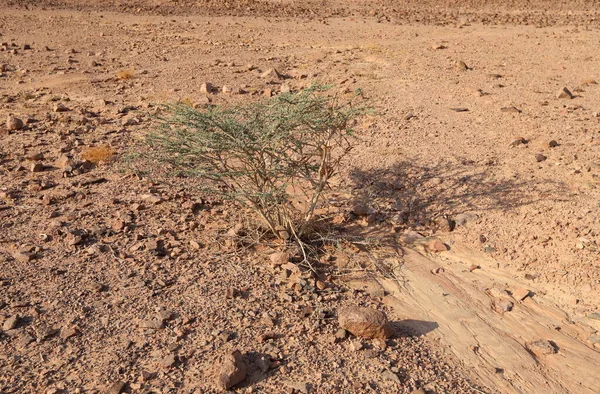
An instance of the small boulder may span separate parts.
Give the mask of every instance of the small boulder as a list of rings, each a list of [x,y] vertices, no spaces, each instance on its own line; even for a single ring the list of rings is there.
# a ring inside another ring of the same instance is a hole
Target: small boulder
[[[393,335],[393,329],[389,323],[386,314],[373,308],[352,306],[343,308],[339,311],[338,320],[340,327],[348,331],[357,337],[386,339]]]
[[[247,368],[242,355],[238,350],[232,352],[225,355],[221,361],[217,366],[217,373],[216,384],[219,389],[227,390],[244,380],[247,372]]]
[[[213,92],[215,88],[214,87],[210,82],[204,82],[200,87],[200,93],[207,94],[209,94]]]
[[[19,118],[12,116],[8,116],[6,123],[6,126],[9,131],[17,131],[23,129],[24,125],[24,122]]]
[[[448,247],[442,242],[438,239],[432,239],[432,240],[428,242],[426,246],[427,250],[434,253],[438,253],[443,252],[448,250]]]
[[[557,98],[562,99],[573,99],[574,97],[574,96],[568,88],[564,87],[558,92],[557,97]]]
[[[512,294],[513,298],[518,301],[522,301],[523,300],[530,295],[530,291],[528,289],[524,288],[519,288],[512,292]]]
[[[279,79],[283,79],[283,75],[278,72],[275,68],[271,68],[261,74],[261,78]]]

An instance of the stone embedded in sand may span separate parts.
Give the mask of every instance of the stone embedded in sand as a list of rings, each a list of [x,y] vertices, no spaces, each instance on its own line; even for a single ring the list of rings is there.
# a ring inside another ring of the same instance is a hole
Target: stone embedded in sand
[[[553,342],[543,339],[542,339],[526,344],[527,349],[532,352],[537,356],[554,354],[558,352],[557,346]]]
[[[260,77],[263,78],[279,79],[283,79],[283,75],[278,72],[275,68],[271,68],[261,74]]]
[[[24,122],[20,119],[16,117],[12,116],[8,116],[6,123],[6,126],[9,131],[15,131],[23,129],[24,125]]]
[[[242,355],[238,350],[232,352],[225,355],[221,361],[217,366],[217,371],[216,384],[218,388],[226,390],[241,382],[246,378],[247,368]]]
[[[280,92],[283,93],[289,93],[291,90],[290,86],[287,84],[282,84],[280,87]]]
[[[557,97],[557,98],[562,99],[573,99],[574,97],[574,96],[568,88],[564,87],[558,92]]]
[[[61,103],[58,103],[54,108],[54,112],[67,112],[71,110],[68,107]]]
[[[428,251],[436,253],[442,252],[448,250],[448,248],[444,243],[437,239],[433,239],[427,243],[426,247]]]
[[[548,145],[551,149],[552,148],[559,146],[559,143],[555,140],[550,140],[552,141],[549,141]]]
[[[581,83],[582,86],[585,86],[594,85],[598,84],[596,80],[589,78],[588,79],[584,79]]]
[[[213,92],[214,90],[214,86],[209,82],[204,82],[200,87],[200,92],[204,94],[209,94]]]
[[[161,359],[160,363],[161,367],[165,368],[166,369],[170,368],[175,365],[176,361],[176,357],[174,353],[169,353],[162,359]]]
[[[453,220],[446,217],[440,217],[435,220],[436,228],[439,231],[446,232],[450,232],[454,230],[456,224]]]
[[[390,337],[393,332],[392,328],[389,323],[386,314],[373,308],[351,306],[343,308],[338,312],[338,320],[340,327],[348,331],[358,337],[385,339]]]
[[[105,392],[108,394],[119,394],[123,391],[125,387],[125,383],[121,381],[117,381],[107,388]]]
[[[470,69],[464,61],[460,60],[456,62],[456,68],[461,71],[465,71]]]
[[[376,210],[372,207],[366,204],[362,203],[356,203],[352,208],[352,213],[358,216],[367,216],[376,213]]]
[[[513,299],[514,297],[516,301],[521,301],[530,295],[530,291],[528,289],[524,288],[519,288],[512,292]]]
[[[546,156],[540,153],[539,153],[535,155],[535,158],[537,162],[542,162],[546,160],[547,158]]]
[[[5,320],[2,326],[3,331],[7,331],[16,328],[17,325],[20,319],[19,315],[15,314]]]
[[[32,260],[34,256],[34,254],[26,252],[20,251],[18,251],[13,254],[13,258],[19,262],[24,263],[28,262]]]

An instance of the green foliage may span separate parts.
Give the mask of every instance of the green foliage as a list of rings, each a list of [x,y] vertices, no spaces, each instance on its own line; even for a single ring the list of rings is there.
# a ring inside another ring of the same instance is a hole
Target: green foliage
[[[160,128],[147,136],[150,157],[168,165],[182,175],[194,176],[204,180],[208,191],[244,204],[256,212],[275,235],[289,234],[300,238],[311,219],[331,176],[335,174],[342,158],[352,149],[352,122],[366,111],[364,107],[354,105],[352,101],[340,102],[336,96],[329,96],[323,87],[312,87],[297,94],[287,93],[265,101],[223,108],[219,107],[196,109],[180,104],[166,107],[169,115],[160,119]]]

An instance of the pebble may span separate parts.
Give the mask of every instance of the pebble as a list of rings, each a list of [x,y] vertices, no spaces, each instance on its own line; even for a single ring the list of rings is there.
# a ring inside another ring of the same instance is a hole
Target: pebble
[[[547,355],[554,354],[558,352],[556,345],[549,341],[544,339],[542,339],[526,344],[527,349],[528,349],[532,352],[537,355]]]
[[[386,314],[373,308],[365,307],[350,306],[340,309],[338,316],[338,320],[340,327],[358,337],[386,339],[392,336],[393,330],[389,323]]]
[[[439,231],[446,232],[450,232],[454,230],[456,224],[453,220],[446,217],[440,217],[435,220],[436,229]]]
[[[524,288],[519,288],[512,292],[513,299],[514,297],[516,301],[521,301],[523,300],[530,295],[530,291],[528,289]]]
[[[123,391],[125,387],[125,383],[121,381],[117,381],[107,388],[105,392],[108,394],[119,394]]]
[[[309,390],[309,386],[307,383],[303,382],[286,382],[286,385],[291,389],[297,392],[308,394]]]
[[[397,374],[393,372],[390,370],[386,370],[382,373],[382,377],[387,380],[391,381],[399,385],[401,384],[401,382]]]
[[[537,162],[542,162],[546,160],[547,158],[546,156],[540,153],[539,153],[535,155],[535,158]]]
[[[24,252],[19,251],[13,254],[13,258],[19,262],[24,263],[28,262],[32,260],[35,254]]]
[[[465,71],[470,69],[464,61],[460,60],[456,62],[456,68],[461,71]]]
[[[275,267],[283,265],[288,263],[290,257],[288,252],[278,252],[277,253],[271,254],[270,257],[270,261],[272,266]]]
[[[71,110],[68,107],[61,103],[58,103],[54,108],[54,112],[67,112]]]
[[[16,328],[17,325],[20,319],[20,315],[14,315],[5,320],[2,326],[3,331],[7,331]]]
[[[9,131],[17,131],[23,129],[24,125],[24,122],[19,118],[12,116],[9,115],[6,122],[6,126]]]
[[[447,245],[446,245],[438,239],[433,239],[427,243],[426,248],[429,251],[435,253],[443,252],[448,250],[448,249]]]
[[[204,82],[200,87],[200,93],[207,94],[209,94],[213,92],[214,90],[214,86],[209,82]]]
[[[156,330],[164,328],[164,325],[162,320],[156,319],[152,319],[154,320],[144,320],[140,321],[139,326],[141,328],[154,329]]]
[[[568,88],[564,87],[558,92],[557,97],[557,98],[562,99],[573,99],[574,97],[570,90]]]
[[[168,369],[175,365],[176,361],[176,357],[174,353],[170,353],[164,357],[160,362],[161,367]]]
[[[283,79],[283,77],[275,68],[271,68],[261,74],[260,77],[263,78],[279,79]]]
[[[559,146],[559,143],[555,140],[550,140],[552,141],[549,141],[548,145],[551,149],[552,148]]]
[[[225,355],[221,361],[217,366],[217,371],[216,384],[218,388],[227,390],[244,380],[246,376],[247,370],[242,354],[237,349]]]
[[[77,335],[78,334],[78,330],[76,328],[72,327],[62,327],[60,333],[60,337],[63,339],[67,339]]]

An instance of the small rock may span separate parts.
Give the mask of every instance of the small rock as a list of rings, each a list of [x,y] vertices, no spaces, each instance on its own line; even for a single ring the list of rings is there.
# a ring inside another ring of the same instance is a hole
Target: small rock
[[[278,72],[275,68],[271,68],[261,74],[260,77],[263,78],[279,79],[283,79],[283,75]]]
[[[7,331],[16,328],[17,325],[20,319],[20,315],[14,315],[5,320],[2,326],[3,331]]]
[[[164,201],[161,196],[150,194],[144,194],[146,195],[142,195],[142,200],[148,203],[156,205]]]
[[[9,131],[15,131],[23,129],[24,125],[24,122],[19,118],[12,116],[8,116],[6,123],[6,126]]]
[[[594,85],[598,84],[596,80],[589,78],[588,79],[584,79],[581,83],[582,86],[585,86]]]
[[[535,155],[536,162],[542,162],[546,160],[547,158],[546,156],[540,153],[539,153]]]
[[[229,299],[233,299],[237,297],[238,293],[237,289],[233,288],[234,287],[229,287],[226,292],[226,298]]]
[[[555,140],[550,140],[552,141],[549,141],[548,145],[551,149],[552,148],[559,146],[559,143]]]
[[[60,333],[60,337],[63,339],[67,339],[77,335],[78,334],[78,330],[76,328],[72,327],[62,327]]]
[[[34,254],[27,252],[18,251],[13,254],[13,258],[19,262],[24,263],[28,262],[32,260],[34,256]]]
[[[478,217],[476,214],[472,213],[464,213],[456,215],[453,217],[453,221],[454,221],[456,226],[464,226],[468,223],[477,219]]]
[[[496,311],[498,313],[503,314],[504,312],[508,312],[512,310],[514,305],[510,300],[506,299],[502,298],[504,299],[496,299],[492,301],[491,306],[492,310]]]
[[[164,357],[160,362],[160,366],[166,369],[170,368],[175,365],[176,361],[176,357],[174,353],[170,353]]]
[[[290,86],[287,84],[282,84],[280,88],[280,92],[283,93],[289,93],[291,90]]]
[[[327,285],[325,282],[319,281],[317,280],[315,284],[316,288],[319,290],[323,290],[327,289],[328,286]]]
[[[340,309],[338,316],[338,320],[340,327],[348,331],[357,337],[385,339],[390,337],[393,332],[392,328],[389,323],[386,314],[373,308],[351,306]]]
[[[106,389],[106,393],[109,394],[121,394],[125,387],[125,383],[121,381],[117,381],[111,385]]]
[[[358,216],[367,216],[376,213],[375,209],[366,204],[360,203],[356,203],[352,208],[352,213]]]
[[[58,103],[54,108],[54,112],[67,112],[71,110],[68,107],[61,103]]]
[[[285,382],[288,387],[296,392],[302,393],[304,394],[308,394],[309,390],[309,387],[307,383],[303,382]]]
[[[453,220],[446,217],[440,217],[435,220],[436,229],[439,231],[446,232],[450,232],[454,230],[456,224]]]
[[[529,141],[524,138],[520,137],[521,138],[518,138],[512,142],[510,144],[511,147],[516,147],[518,146],[527,144],[528,142]]]
[[[455,65],[458,70],[461,71],[465,71],[470,69],[464,61],[460,60],[458,61],[457,61]]]
[[[350,344],[350,346],[351,350],[356,351],[354,352],[362,350],[364,346],[361,341],[352,341]]]
[[[30,169],[31,172],[35,173],[44,171],[45,167],[42,163],[36,162],[37,163],[32,163]]]
[[[286,252],[278,252],[270,255],[270,259],[271,265],[275,267],[283,265],[288,263],[290,257],[288,253]]]
[[[513,299],[514,297],[516,301],[521,301],[530,295],[530,291],[528,289],[524,288],[519,288],[512,292]]]
[[[345,329],[341,328],[336,331],[335,338],[338,340],[344,340],[347,336],[347,332]]]
[[[448,250],[448,247],[438,239],[432,239],[427,243],[426,248],[429,251],[435,253],[443,252]]]
[[[382,374],[382,377],[387,380],[389,380],[399,385],[401,384],[401,382],[397,374],[389,370],[385,370]]]
[[[214,90],[214,86],[209,82],[204,82],[200,87],[200,93],[207,94],[209,94],[213,92]]]
[[[152,319],[154,320],[143,320],[139,322],[139,327],[142,328],[152,329],[156,330],[164,328],[164,324],[162,320],[156,319]]]
[[[501,112],[510,113],[519,113],[523,112],[519,109],[513,106],[509,106],[511,107],[503,107],[501,108]]]
[[[216,384],[218,388],[227,390],[244,380],[246,376],[247,369],[241,353],[237,350],[225,355],[221,361],[217,366],[217,373]]]
[[[557,98],[562,99],[573,99],[574,97],[574,96],[570,91],[568,88],[564,87],[558,92],[557,97]]]
[[[553,342],[543,339],[542,339],[526,344],[527,349],[534,353],[536,356],[543,355],[547,355],[554,354],[558,352],[557,346]]]
[[[16,343],[17,348],[23,349],[24,348],[28,345],[35,340],[32,336],[27,333],[23,333],[17,338]]]

